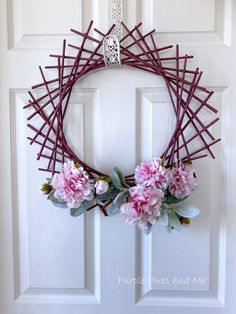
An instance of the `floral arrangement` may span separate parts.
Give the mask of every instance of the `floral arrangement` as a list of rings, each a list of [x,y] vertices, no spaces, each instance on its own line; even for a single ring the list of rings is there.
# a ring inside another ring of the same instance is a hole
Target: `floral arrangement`
[[[198,181],[190,163],[180,161],[174,164],[173,167],[167,169],[164,165],[164,160],[155,157],[153,160],[143,162],[135,168],[134,176],[129,176],[125,178],[121,171],[116,167],[111,171],[108,177],[97,176],[93,180],[79,163],[69,161],[64,164],[61,172],[54,174],[52,178],[40,186],[41,193],[48,196],[48,198],[55,206],[63,208],[69,208],[71,216],[78,216],[91,209],[97,206],[107,209],[109,215],[120,214],[124,216],[126,222],[136,226],[147,234],[150,232],[155,223],[166,226],[170,231],[173,230],[181,231],[183,224],[189,224],[191,218],[196,217],[199,213],[199,209],[191,205],[182,203],[198,185]]]

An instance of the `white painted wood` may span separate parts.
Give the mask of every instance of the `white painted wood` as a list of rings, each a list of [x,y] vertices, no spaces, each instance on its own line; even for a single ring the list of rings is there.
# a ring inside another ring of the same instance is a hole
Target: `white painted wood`
[[[203,47],[208,46],[230,45],[231,33],[232,28],[231,24],[232,0],[189,1],[153,0],[146,0],[148,1],[139,0],[137,11],[139,20],[144,21],[144,29],[146,31],[152,28],[157,30],[160,43],[181,43],[182,45],[199,46]]]
[[[137,155],[139,159],[139,162],[148,158],[152,158],[152,156],[160,156],[164,150],[167,146],[173,134],[176,123],[176,119],[169,95],[169,94],[164,85],[160,88],[145,88],[137,90],[137,96],[136,103],[138,115],[137,118]],[[149,128],[146,126],[149,125]]]
[[[122,313],[131,314],[156,313],[221,314],[234,314],[236,307],[234,286],[236,281],[235,256],[236,217],[234,203],[236,170],[235,163],[235,127],[236,75],[231,71],[236,67],[235,34],[236,9],[234,0],[181,1],[143,0],[113,1],[121,5],[124,20],[131,27],[140,20],[144,20],[143,30],[154,28],[162,32],[155,34],[161,45],[180,42],[182,53],[194,54],[195,58],[191,62],[191,67],[204,69],[203,84],[215,92],[211,102],[219,109],[220,123],[212,130],[216,137],[221,135],[222,141],[214,150],[217,160],[201,160],[194,163],[200,180],[200,186],[190,199],[201,209],[201,215],[180,234],[169,234],[156,226],[151,236],[146,236],[124,223],[122,216],[106,218],[98,211],[92,211],[82,217],[72,219],[67,211],[53,207],[38,192],[38,185],[45,180],[45,174],[36,170],[43,163],[35,160],[37,147],[29,147],[26,137],[30,132],[26,126],[26,113],[22,107],[27,98],[26,90],[40,79],[36,66],[52,64],[53,60],[48,58],[50,51],[60,48],[64,37],[73,42],[77,39],[67,31],[72,27],[84,30],[89,20],[93,18],[96,26],[105,32],[111,20],[107,0],[56,1],[0,0],[0,7],[0,135],[1,153],[0,192],[0,314],[60,314],[69,313],[99,314]],[[162,79],[140,71],[122,67],[115,69],[110,68],[90,74],[75,86],[65,124],[65,131],[72,146],[86,161],[105,171],[116,165],[123,169],[125,173],[130,173],[139,161],[160,153],[171,135],[175,118],[173,114],[168,94]],[[209,120],[209,112],[202,111],[201,120]],[[54,76],[52,71],[47,77]]]
[[[215,13],[216,13],[214,0],[201,0],[196,3],[192,0],[179,0],[175,1],[167,0],[158,0],[153,2],[153,18],[154,22],[157,26],[160,32],[200,32],[208,31],[209,32],[214,31],[215,25]],[[168,15],[164,14],[168,11]],[[201,23],[198,21],[201,20]]]
[[[27,122],[26,113],[22,108],[27,98],[26,90],[11,90],[11,122],[14,127],[12,134],[12,164],[14,176],[13,194],[18,196],[13,207],[14,213],[14,242],[15,292],[17,301],[27,298],[34,291],[38,289],[47,294],[47,299],[52,295],[63,295],[74,289],[78,298],[87,293],[92,296],[88,303],[98,302],[98,296],[92,294],[95,290],[95,286],[99,278],[99,273],[95,272],[99,258],[95,250],[99,248],[99,233],[94,235],[96,239],[89,236],[98,228],[99,220],[93,221],[96,217],[93,212],[79,220],[70,219],[67,212],[53,208],[51,212],[51,206],[45,199],[43,203],[38,191],[38,184],[31,184],[25,193],[25,186],[28,186],[32,176],[31,171],[27,166],[33,161],[35,169],[39,166],[35,158],[36,149],[30,149],[25,144],[25,138],[31,134],[24,126]],[[89,101],[93,94],[93,90],[77,91],[77,95],[72,95],[71,101],[73,103],[65,120],[65,131],[77,138],[78,130],[80,134],[80,142],[75,142],[83,157],[84,137],[82,121],[78,121],[82,127],[78,128],[76,123],[77,133],[73,132],[73,118],[69,128],[68,119],[72,113],[83,119],[82,106],[89,108]],[[34,183],[45,181],[45,174],[35,173]],[[79,105],[75,103],[77,96],[84,105]],[[31,203],[39,205],[32,210]],[[49,217],[45,220],[41,219],[42,215]],[[37,296],[43,301],[43,297]]]
[[[90,21],[92,19],[96,20],[96,15],[94,11],[94,6],[96,5],[93,0],[77,0],[43,1],[13,0],[9,0],[7,4],[8,20],[8,44],[10,49],[56,49],[61,48],[60,39],[63,37],[69,39],[72,43],[75,36],[70,31],[71,28],[82,30],[86,29],[87,25]]]

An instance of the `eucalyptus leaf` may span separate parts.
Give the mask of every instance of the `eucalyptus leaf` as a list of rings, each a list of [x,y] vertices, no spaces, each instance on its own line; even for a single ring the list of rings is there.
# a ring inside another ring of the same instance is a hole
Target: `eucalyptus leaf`
[[[182,226],[176,213],[174,212],[168,212],[169,220],[170,225],[177,231],[181,231],[182,230]]]
[[[47,200],[50,200],[55,191],[56,190],[52,190],[47,196]]]
[[[169,223],[167,227],[166,226],[168,233],[171,233],[173,230],[171,225]]]
[[[85,210],[84,209],[82,206],[77,207],[79,208],[71,208],[70,210],[70,214],[72,217],[76,217],[79,216],[84,213]]]
[[[125,202],[126,198],[129,193],[128,191],[123,191],[119,193],[114,200],[113,203],[115,207],[120,208],[123,203]]]
[[[166,197],[166,201],[164,201],[168,204],[173,204],[181,202],[187,198],[187,197],[180,199],[179,199],[172,195],[168,193]]]
[[[126,182],[123,174],[121,170],[117,167],[116,166],[113,170],[118,174],[120,181],[123,186],[128,187],[127,183]]]
[[[164,226],[168,226],[169,222],[169,218],[166,210],[162,210],[161,213],[161,215],[157,217],[157,224],[160,225]]]
[[[103,201],[101,202],[106,201],[112,199],[118,194],[120,193],[120,190],[113,186],[111,187],[110,187],[106,193],[98,195],[97,196],[96,198],[100,201]]]
[[[190,204],[180,204],[182,205],[177,205],[173,207],[173,210],[179,215],[185,218],[193,218],[200,214],[200,210],[198,208]]]
[[[120,213],[120,208],[116,207],[113,202],[108,206],[107,211],[109,215],[116,215]]]
[[[55,206],[61,208],[68,208],[67,203],[64,201],[62,201],[58,199],[54,196],[54,193],[52,193],[49,198],[49,199],[53,204]]]
[[[149,235],[151,233],[153,225],[149,223],[148,222],[148,227],[143,230],[143,232],[147,235]]]
[[[114,168],[110,173],[110,177],[112,181],[112,182],[116,187],[121,188],[122,184],[121,186],[121,181],[119,175],[115,170]]]
[[[71,208],[70,211],[70,215],[74,217],[80,216],[82,214],[88,209],[93,206],[96,205],[96,200],[94,199],[90,201],[88,201],[86,200],[82,202],[80,206],[76,208]]]

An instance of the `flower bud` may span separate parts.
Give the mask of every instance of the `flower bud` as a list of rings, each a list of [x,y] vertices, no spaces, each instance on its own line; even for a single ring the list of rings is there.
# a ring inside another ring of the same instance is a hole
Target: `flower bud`
[[[187,225],[190,224],[190,219],[189,218],[181,217],[180,216],[180,221],[182,225],[185,224]]]
[[[95,186],[96,190],[96,194],[103,194],[107,192],[109,187],[109,186],[108,182],[107,182],[103,180],[98,180],[97,182],[96,180]]]
[[[40,186],[40,193],[43,195],[48,195],[52,190],[52,186],[50,184],[46,183],[45,183],[41,185]]]

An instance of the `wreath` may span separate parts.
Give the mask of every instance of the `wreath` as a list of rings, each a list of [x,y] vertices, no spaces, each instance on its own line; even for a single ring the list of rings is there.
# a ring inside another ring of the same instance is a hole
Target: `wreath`
[[[189,224],[190,219],[199,214],[199,209],[183,202],[197,186],[198,182],[195,171],[192,167],[192,161],[209,155],[215,159],[211,147],[221,139],[216,139],[209,129],[220,119],[216,117],[206,123],[201,120],[199,113],[206,109],[216,114],[217,110],[208,102],[213,93],[199,84],[203,73],[198,68],[194,70],[187,68],[187,63],[193,56],[179,54],[179,46],[176,45],[173,56],[162,56],[165,51],[173,50],[173,46],[158,47],[153,35],[155,29],[143,35],[140,30],[141,22],[131,30],[122,22],[125,35],[119,40],[112,35],[113,26],[105,33],[95,28],[97,37],[90,34],[93,21],[85,33],[72,29],[71,31],[79,36],[80,42],[79,46],[68,44],[64,40],[61,54],[50,56],[56,60],[56,64],[44,67],[48,69],[55,69],[57,74],[55,78],[47,80],[44,71],[39,67],[42,78],[42,82],[31,88],[44,90],[43,96],[38,97],[29,91],[30,99],[24,108],[31,109],[28,119],[28,126],[33,132],[32,136],[28,137],[30,143],[39,145],[37,160],[44,158],[46,167],[38,169],[52,174],[45,184],[40,185],[40,190],[55,206],[70,209],[71,216],[78,216],[98,206],[105,216],[121,213],[125,217],[125,221],[135,225],[146,233],[150,232],[155,223],[166,226],[170,230],[174,229],[178,231],[182,229],[183,224]],[[121,170],[116,167],[108,174],[94,168],[81,159],[72,149],[65,136],[63,124],[67,109],[70,104],[70,97],[74,84],[88,73],[115,64],[120,64],[143,70],[162,77],[165,82],[176,118],[176,123],[173,134],[169,143],[161,155],[145,161],[138,165],[133,174],[124,176]],[[189,136],[186,131],[190,126],[194,133]]]

